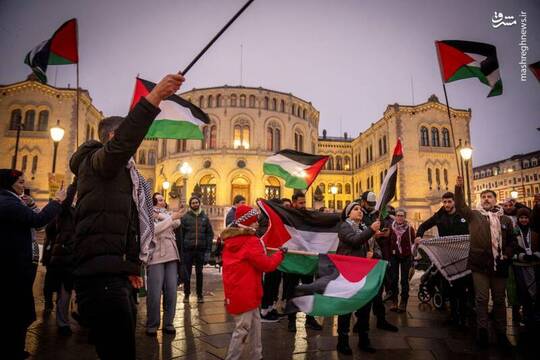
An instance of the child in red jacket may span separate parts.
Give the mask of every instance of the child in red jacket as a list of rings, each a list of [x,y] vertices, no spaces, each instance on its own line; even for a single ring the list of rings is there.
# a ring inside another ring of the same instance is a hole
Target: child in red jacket
[[[269,257],[261,240],[254,235],[257,227],[258,211],[250,206],[241,205],[236,208],[235,220],[232,225],[222,232],[221,237],[224,242],[223,255],[223,280],[227,312],[232,313],[235,323],[235,328],[230,342],[226,360],[240,359],[245,351],[249,353],[249,359],[262,359],[260,306],[262,295],[262,276],[264,272],[270,272],[275,270],[283,259],[286,248],[283,248]]]

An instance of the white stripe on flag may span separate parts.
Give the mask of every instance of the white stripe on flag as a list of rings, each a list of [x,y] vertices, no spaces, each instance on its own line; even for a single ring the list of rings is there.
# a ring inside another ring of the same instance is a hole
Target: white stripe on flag
[[[291,239],[286,242],[283,246],[287,247],[290,250],[298,250],[324,254],[332,251],[336,251],[338,246],[339,241],[337,233],[319,232],[315,232],[300,230],[284,224],[285,227],[291,236]]]
[[[293,160],[281,154],[277,154],[267,158],[264,163],[278,165],[290,174],[294,176],[302,176],[302,172],[306,169],[310,167],[310,165],[306,165],[299,162]]]
[[[397,163],[396,163],[388,169],[388,172],[384,179],[383,184],[382,183],[380,194],[376,204],[375,209],[376,210],[380,211],[381,202],[385,193],[386,193],[386,187],[387,189],[389,179],[397,172]]]
[[[307,296],[296,297],[292,299],[292,301],[302,312],[306,313],[310,313],[313,309],[314,300],[314,296],[312,295],[305,295]]]
[[[187,121],[195,124],[199,126],[205,124],[204,122],[197,118],[191,113],[190,109],[183,106],[173,101],[169,100],[163,100],[159,106],[161,110],[157,117],[155,121],[164,120],[168,120]]]
[[[329,282],[324,292],[324,295],[327,296],[345,298],[350,298],[360,291],[365,285],[367,276],[357,282],[351,282],[344,278],[342,274],[340,274],[339,277]]]

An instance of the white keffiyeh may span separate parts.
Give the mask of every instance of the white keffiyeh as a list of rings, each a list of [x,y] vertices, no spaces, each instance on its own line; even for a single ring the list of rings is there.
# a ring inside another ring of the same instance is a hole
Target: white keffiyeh
[[[132,157],[128,163],[127,168],[129,169],[133,187],[132,196],[137,208],[139,221],[140,251],[139,259],[146,264],[155,246],[154,239],[154,224],[152,218],[153,206],[151,196],[151,190],[148,183],[136,168]]]
[[[497,259],[502,258],[502,239],[500,218],[504,215],[502,208],[498,207],[493,208],[494,211],[487,211],[480,207],[478,210],[481,214],[487,217],[490,225],[491,240],[491,244],[492,252],[494,260],[494,270],[497,271]]]

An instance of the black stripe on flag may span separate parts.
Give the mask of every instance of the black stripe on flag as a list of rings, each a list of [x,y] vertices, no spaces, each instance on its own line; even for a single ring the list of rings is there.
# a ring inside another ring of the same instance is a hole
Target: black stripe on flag
[[[327,156],[322,156],[310,154],[289,149],[285,149],[276,153],[275,155],[281,155],[293,160],[294,161],[308,166],[313,165],[322,159],[323,159]]]
[[[339,229],[339,225],[341,220],[339,214],[327,213],[322,213],[318,211],[313,211],[305,209],[300,210],[292,208],[288,208],[270,201],[262,200],[266,206],[270,207],[280,218],[284,224],[302,231],[332,233],[337,233]]]

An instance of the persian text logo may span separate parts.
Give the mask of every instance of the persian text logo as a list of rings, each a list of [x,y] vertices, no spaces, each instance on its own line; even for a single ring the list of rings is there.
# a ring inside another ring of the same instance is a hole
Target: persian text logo
[[[491,19],[493,29],[494,28],[498,28],[501,26],[511,26],[516,24],[517,22],[514,16],[504,16],[502,12],[495,11],[494,14]]]
[[[527,41],[527,15],[525,11],[521,11],[519,16],[520,20],[520,40],[519,44],[520,52],[520,62],[518,63],[520,67],[520,78],[522,82],[527,81],[527,54],[529,49]]]

